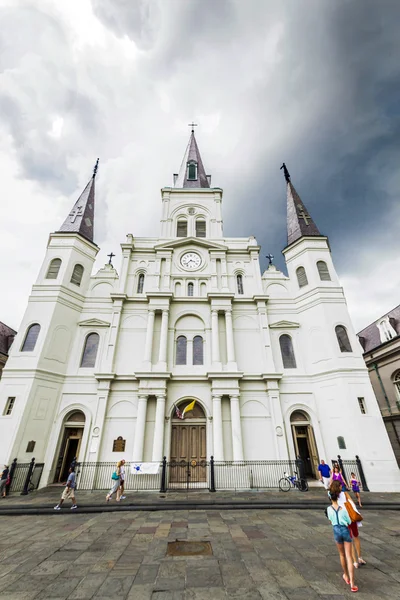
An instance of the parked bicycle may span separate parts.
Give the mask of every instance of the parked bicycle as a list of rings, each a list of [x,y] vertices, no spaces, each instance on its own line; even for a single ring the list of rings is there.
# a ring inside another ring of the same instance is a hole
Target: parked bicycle
[[[292,487],[297,489],[302,492],[308,491],[309,487],[306,479],[302,478],[298,479],[298,474],[295,470],[293,477],[287,473],[284,473],[284,477],[279,480],[279,489],[284,492],[288,492]]]

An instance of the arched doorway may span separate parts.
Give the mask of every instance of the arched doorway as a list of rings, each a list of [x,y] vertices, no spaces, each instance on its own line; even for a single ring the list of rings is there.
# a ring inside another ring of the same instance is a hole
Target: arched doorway
[[[292,413],[290,420],[296,456],[300,456],[303,459],[305,467],[305,473],[307,477],[318,478],[318,463],[319,465],[318,454],[313,429],[309,415],[303,411],[297,410]]]
[[[65,417],[60,435],[60,440],[55,471],[54,483],[62,482],[66,481],[71,463],[75,457],[79,460],[79,454],[85,423],[85,416],[82,411],[76,410],[71,412]]]
[[[174,407],[171,421],[172,421],[170,461],[171,465],[181,465],[184,470],[186,464],[192,465],[191,474],[192,482],[202,483],[207,481],[206,460],[206,417],[203,409],[197,401],[193,409],[185,414],[183,419],[178,418]],[[182,474],[179,468],[172,468],[170,472],[170,482],[175,483],[182,481]],[[182,413],[185,408],[192,402],[191,398],[178,403],[177,408]]]

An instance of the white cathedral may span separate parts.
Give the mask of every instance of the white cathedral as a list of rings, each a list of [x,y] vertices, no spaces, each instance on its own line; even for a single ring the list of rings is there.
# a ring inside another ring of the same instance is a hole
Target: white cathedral
[[[95,172],[59,231],[50,235],[47,251],[0,383],[0,463],[29,462],[33,456],[45,464],[41,485],[65,480],[66,471],[75,455],[79,461],[160,461],[165,454],[168,459],[234,461],[304,459],[308,477],[316,476],[320,458],[328,462],[339,454],[345,459],[360,456],[371,492],[400,490],[399,472],[369,379],[332,258],[327,237],[322,236],[290,180],[286,167],[288,244],[283,251],[288,277],[272,265],[261,275],[259,259],[260,247],[254,237],[232,238],[223,236],[222,188],[212,187],[192,131],[179,173],[174,176],[174,186],[161,189],[161,237],[135,237],[130,233],[122,245],[122,264],[118,273],[110,263],[91,274],[99,248],[94,241],[95,197]],[[196,403],[189,419],[177,419],[175,406],[181,409],[194,399]]]

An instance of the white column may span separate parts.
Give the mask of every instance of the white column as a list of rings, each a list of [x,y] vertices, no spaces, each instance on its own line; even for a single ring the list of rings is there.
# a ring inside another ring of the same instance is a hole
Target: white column
[[[223,443],[222,417],[221,400],[221,396],[213,394],[212,398],[213,400],[213,435],[214,459],[218,461],[224,460]]]
[[[240,408],[238,395],[230,395],[231,416],[232,436],[233,458],[234,461],[240,461],[244,460],[243,449],[241,426]]]
[[[147,406],[147,396],[139,396],[138,401],[138,405],[136,423],[135,435],[134,439],[133,452],[132,460],[139,462],[143,460],[143,451],[145,431],[146,416]]]
[[[161,329],[160,336],[159,359],[159,367],[166,370],[167,364],[167,351],[168,333],[168,329],[169,309],[163,309],[162,312]]]
[[[157,399],[155,421],[154,435],[153,446],[152,461],[161,461],[163,457],[164,434],[165,414],[165,395],[157,395]]]
[[[214,367],[220,368],[220,357],[219,338],[218,315],[218,311],[214,309],[212,312],[212,362]]]
[[[154,333],[154,329],[155,311],[151,308],[148,312],[148,318],[146,335],[144,355],[144,367],[150,370],[151,366],[152,350],[152,346]]]
[[[232,313],[232,309],[225,309],[226,334],[227,356],[227,362],[228,368],[235,369],[237,368],[236,364],[233,333]]]
[[[226,256],[224,256],[221,260],[221,278],[222,290],[225,291],[229,291],[228,286],[227,265]]]

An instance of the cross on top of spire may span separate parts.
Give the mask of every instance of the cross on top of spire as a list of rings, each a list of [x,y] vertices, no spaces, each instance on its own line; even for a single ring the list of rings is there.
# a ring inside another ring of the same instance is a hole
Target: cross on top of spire
[[[190,127],[191,127],[191,133],[194,133],[194,127],[198,126],[199,125],[193,122],[192,123],[187,125]]]

